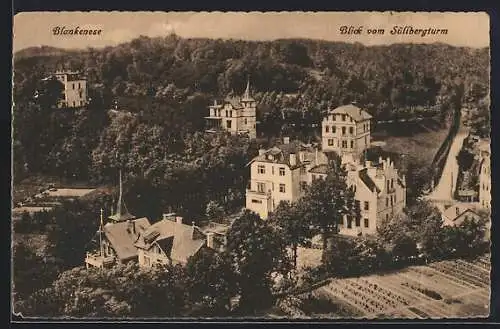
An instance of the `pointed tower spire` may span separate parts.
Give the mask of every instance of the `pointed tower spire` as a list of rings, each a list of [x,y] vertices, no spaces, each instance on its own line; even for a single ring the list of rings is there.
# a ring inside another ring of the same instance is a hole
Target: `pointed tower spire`
[[[253,98],[251,97],[250,90],[250,78],[248,74],[247,79],[247,83],[245,91],[243,97],[242,101],[253,101]]]
[[[123,189],[122,180],[122,172],[120,168],[119,173],[119,193],[117,207],[116,214],[119,216],[121,216],[122,212],[122,200],[123,202],[122,193]]]
[[[122,173],[120,168],[119,175],[119,192],[116,210],[115,214],[109,217],[109,218],[115,222],[120,222],[134,219],[137,218],[129,213],[127,208],[123,199],[123,192]]]

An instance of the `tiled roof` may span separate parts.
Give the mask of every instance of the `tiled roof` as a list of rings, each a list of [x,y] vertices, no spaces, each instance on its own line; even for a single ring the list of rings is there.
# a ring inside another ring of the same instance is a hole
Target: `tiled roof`
[[[309,170],[310,173],[325,174],[329,173],[328,172],[329,166],[326,164],[320,164],[315,166]]]
[[[353,118],[353,120],[357,122],[367,120],[372,118],[372,116],[367,112],[354,105],[350,104],[346,105],[344,105],[336,108],[330,111],[329,112],[329,113],[336,114],[346,114]]]
[[[231,104],[233,108],[238,109],[244,108],[243,107],[241,103],[241,98],[236,96],[227,96],[224,101],[227,103]]]
[[[468,211],[474,212],[475,214],[475,208],[469,204],[465,203],[457,203],[449,207],[444,211],[443,216],[450,220],[451,221],[453,221],[458,217],[464,213]]]
[[[369,190],[373,192],[375,191],[379,194],[380,190],[372,179],[368,174],[368,172],[367,168],[366,168],[359,170],[359,176],[362,182],[367,186]]]
[[[150,226],[141,236],[135,245],[138,248],[149,250],[157,242],[163,250],[172,260],[184,263],[200,249],[206,242],[206,236],[196,227],[175,222],[175,221],[164,219]],[[154,232],[158,232],[153,241],[146,241],[143,239]],[[170,249],[166,250],[162,248]]]
[[[295,168],[302,166],[306,162],[310,162],[314,160],[315,154],[315,150],[312,146],[305,145],[299,141],[292,141],[287,144],[281,144],[268,149],[265,153],[254,158],[250,163],[256,161],[260,161],[274,163],[284,164],[289,166]],[[295,166],[291,166],[290,161],[290,154],[296,154],[296,162]],[[300,151],[304,152],[304,161],[301,161],[299,154]],[[268,157],[272,154],[272,159]]]
[[[137,250],[134,244],[137,240],[140,234],[150,226],[149,220],[146,218],[140,218],[132,221],[135,225],[136,232],[135,234],[130,230],[129,225],[130,225],[128,221],[113,223],[107,223],[104,227],[104,232],[107,239],[120,260],[128,260],[137,256]]]

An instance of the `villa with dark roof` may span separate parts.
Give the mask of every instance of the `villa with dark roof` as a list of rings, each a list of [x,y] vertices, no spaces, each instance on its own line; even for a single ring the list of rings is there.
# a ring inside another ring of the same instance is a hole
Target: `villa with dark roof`
[[[249,80],[248,82],[243,96],[227,96],[222,103],[218,104],[215,99],[214,104],[209,106],[209,116],[205,117],[207,130],[208,132],[212,132],[220,130],[224,130],[229,132],[232,134],[248,134],[249,138],[253,139],[256,138],[256,100],[251,96]]]

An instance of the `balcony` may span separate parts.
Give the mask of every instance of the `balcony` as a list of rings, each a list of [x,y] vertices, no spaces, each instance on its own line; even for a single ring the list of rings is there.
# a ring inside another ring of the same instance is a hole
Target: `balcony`
[[[91,266],[93,267],[104,268],[111,267],[115,261],[115,257],[111,256],[104,256],[104,257],[99,253],[87,253],[86,255],[85,262],[87,266],[87,267]]]

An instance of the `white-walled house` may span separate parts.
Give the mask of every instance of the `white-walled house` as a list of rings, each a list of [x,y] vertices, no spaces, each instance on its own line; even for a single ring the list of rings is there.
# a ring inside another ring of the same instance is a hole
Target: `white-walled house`
[[[322,121],[322,151],[334,151],[342,157],[348,155],[354,159],[359,160],[364,151],[370,147],[371,135],[370,136],[371,125],[370,120],[372,117],[368,112],[352,104],[341,106],[329,111]]]
[[[298,142],[289,142],[285,139],[285,143],[266,150],[260,150],[259,155],[250,162],[250,183],[246,193],[246,208],[256,212],[263,219],[267,219],[281,201],[296,202],[304,193],[304,186],[312,183],[313,179],[324,178],[327,174],[329,157],[327,152],[322,152],[316,147]],[[400,175],[391,160],[379,158],[378,163],[367,162],[343,161],[347,172],[347,185],[355,188],[355,199],[359,202],[361,211],[361,218],[357,220],[353,218],[345,218],[340,227],[340,233],[349,235],[368,234],[375,234],[377,226],[384,220],[401,213],[406,205],[406,186],[405,177]]]
[[[285,138],[283,144],[278,145],[267,150],[259,149],[259,155],[249,163],[251,179],[246,194],[246,208],[256,212],[262,219],[267,219],[269,213],[273,211],[281,201],[296,202],[304,192],[303,186],[311,183],[312,177],[308,171],[317,165],[327,163],[327,158],[325,154],[312,146],[301,143],[297,141],[289,142],[289,138]]]
[[[226,97],[223,103],[219,104],[215,100],[214,104],[209,106],[209,116],[205,117],[207,129],[210,132],[220,130],[224,130],[229,132],[232,134],[248,134],[251,139],[256,138],[256,101],[251,95],[249,82],[247,82],[247,87],[242,97],[238,97],[230,96]]]

